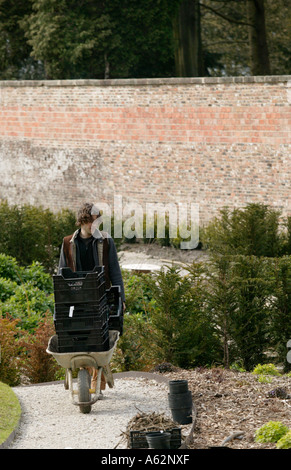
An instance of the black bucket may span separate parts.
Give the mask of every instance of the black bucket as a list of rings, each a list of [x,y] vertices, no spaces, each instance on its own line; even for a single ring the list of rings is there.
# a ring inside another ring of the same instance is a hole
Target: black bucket
[[[177,423],[182,424],[188,424],[192,422],[192,396],[191,391],[180,393],[169,393],[168,398],[169,406],[171,410],[173,420]]]
[[[171,394],[184,393],[188,391],[188,381],[186,380],[171,380],[173,381],[169,381],[169,391]]]
[[[167,432],[154,431],[146,433],[146,438],[148,445],[150,449],[170,449],[170,447],[171,433]]]

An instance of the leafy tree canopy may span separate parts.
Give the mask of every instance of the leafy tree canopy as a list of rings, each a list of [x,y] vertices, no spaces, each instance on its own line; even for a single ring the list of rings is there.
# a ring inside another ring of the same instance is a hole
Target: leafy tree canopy
[[[128,78],[207,75],[216,76],[260,74],[260,69],[265,74],[289,74],[291,70],[290,48],[291,6],[289,0],[196,0],[93,0],[0,0],[0,79],[31,79]]]

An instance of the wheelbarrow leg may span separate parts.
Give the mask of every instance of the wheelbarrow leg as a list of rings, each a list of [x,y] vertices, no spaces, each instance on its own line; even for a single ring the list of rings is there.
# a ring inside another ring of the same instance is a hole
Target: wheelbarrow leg
[[[71,397],[73,402],[74,402],[74,395],[78,392],[74,391],[73,382],[72,370],[73,369],[69,368],[67,369],[66,370],[65,385],[65,389],[69,389],[71,393]]]
[[[70,389],[69,380],[69,369],[66,369],[65,372],[65,377],[64,384],[65,390],[66,390]]]
[[[114,380],[113,375],[112,373],[109,365],[105,365],[103,369],[104,377],[105,375],[106,382],[110,388],[113,388],[114,384]]]

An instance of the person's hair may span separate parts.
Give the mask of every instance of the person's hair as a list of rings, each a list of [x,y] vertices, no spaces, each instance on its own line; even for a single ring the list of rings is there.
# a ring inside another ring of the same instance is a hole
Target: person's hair
[[[77,217],[76,224],[78,226],[89,223],[89,222],[93,222],[93,218],[92,215],[94,214],[98,216],[100,215],[98,210],[94,204],[90,203],[84,203],[77,213]]]

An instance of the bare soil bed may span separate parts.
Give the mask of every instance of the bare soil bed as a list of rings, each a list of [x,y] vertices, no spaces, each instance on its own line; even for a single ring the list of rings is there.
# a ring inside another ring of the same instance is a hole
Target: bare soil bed
[[[235,433],[242,432],[241,439],[233,438],[225,444],[228,448],[241,449],[275,449],[277,444],[264,444],[255,442],[254,436],[256,430],[269,421],[279,421],[290,427],[291,421],[291,377],[285,375],[277,376],[267,376],[270,381],[269,383],[259,383],[257,375],[246,372],[240,372],[218,368],[209,369],[203,368],[197,368],[193,370],[182,370],[178,369],[174,372],[163,373],[171,380],[179,380],[184,379],[188,381],[188,387],[192,394],[192,398],[197,414],[193,434],[193,439],[187,448],[198,449],[220,446],[224,440]],[[268,397],[270,391],[284,388],[289,394],[290,398],[285,399]]]

